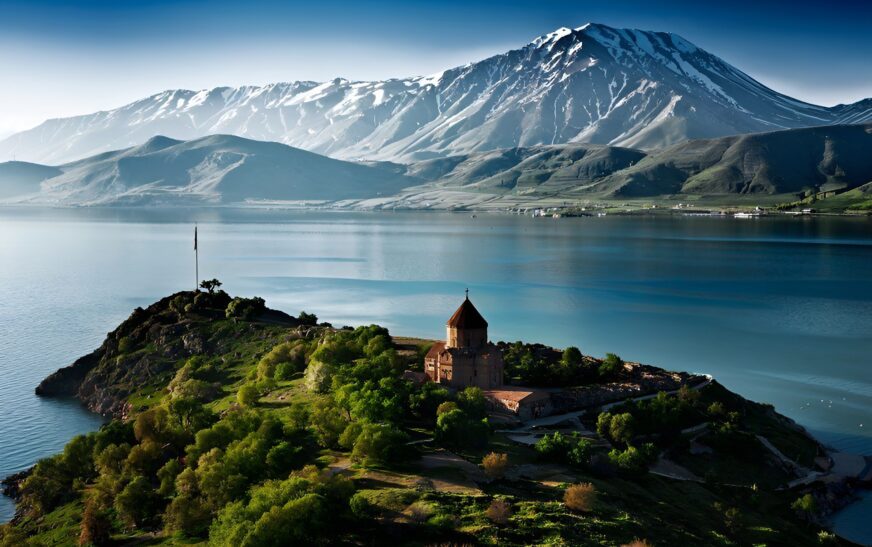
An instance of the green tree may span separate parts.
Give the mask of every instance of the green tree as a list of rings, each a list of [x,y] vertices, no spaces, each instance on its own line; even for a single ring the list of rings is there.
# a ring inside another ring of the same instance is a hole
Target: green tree
[[[215,278],[209,280],[203,280],[200,284],[200,288],[207,290],[209,294],[213,294],[216,290],[222,286],[222,282]]]
[[[252,384],[244,384],[239,390],[237,394],[237,402],[244,407],[251,407],[255,406],[260,398],[260,392],[256,386]]]
[[[623,368],[624,362],[620,357],[613,353],[607,353],[605,358],[601,364],[599,369],[599,373],[602,378],[612,378],[618,374]]]
[[[121,491],[115,499],[115,508],[118,515],[129,527],[144,527],[153,521],[159,501],[156,493],[147,479],[141,475],[137,475]]]

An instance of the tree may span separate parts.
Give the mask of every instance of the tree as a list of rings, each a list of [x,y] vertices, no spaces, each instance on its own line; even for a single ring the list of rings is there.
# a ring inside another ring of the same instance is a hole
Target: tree
[[[486,401],[483,393],[481,389],[477,387],[468,387],[457,394],[457,403],[460,408],[463,409],[470,418],[484,418],[486,415]]]
[[[487,477],[491,479],[497,479],[503,477],[508,466],[508,456],[504,453],[499,453],[491,452],[482,459],[482,466]]]
[[[301,311],[297,318],[301,325],[308,326],[316,326],[318,323],[318,317],[314,314],[308,313],[304,311]]]
[[[347,426],[348,422],[343,416],[340,410],[330,397],[322,397],[315,400],[312,404],[312,411],[309,418],[309,422],[315,434],[316,439],[320,446],[327,448],[334,448],[338,445],[339,438]]]
[[[623,367],[624,362],[620,357],[613,353],[607,353],[605,358],[600,366],[599,371],[600,376],[604,378],[610,378],[618,374]]]
[[[260,397],[260,393],[256,386],[252,384],[244,384],[239,390],[237,394],[237,402],[244,407],[251,407],[257,404]]]
[[[200,287],[208,291],[208,293],[213,294],[216,290],[222,286],[222,282],[215,278],[209,280],[204,280],[200,282]]]
[[[408,451],[405,444],[408,440],[408,436],[400,430],[387,424],[378,424],[364,423],[361,428],[360,432],[354,442],[351,456],[353,461],[361,462],[365,465],[386,464],[401,461]]]
[[[577,347],[570,346],[565,348],[562,354],[561,361],[564,366],[574,366],[579,364],[582,360],[582,355],[580,351]]]
[[[455,409],[439,415],[437,419],[435,434],[436,440],[455,449],[463,449],[484,446],[487,442],[490,429],[486,419],[476,419],[468,415],[464,410]]]
[[[609,435],[613,441],[627,445],[632,439],[635,433],[635,420],[632,414],[627,412],[612,416],[609,428]]]
[[[152,521],[159,500],[149,481],[143,475],[138,475],[131,480],[118,495],[115,500],[115,508],[120,518],[131,527],[142,527]]]
[[[564,494],[564,504],[571,510],[577,512],[591,512],[596,501],[597,495],[595,487],[590,483],[579,483],[568,487]]]
[[[201,537],[206,534],[212,517],[211,513],[201,498],[187,495],[179,495],[174,498],[167,508],[164,514],[164,522],[166,530],[170,532],[180,532],[192,537]]]
[[[91,499],[86,500],[80,527],[80,534],[78,540],[78,546],[89,546],[100,547],[109,544],[111,539],[111,523],[107,511],[99,506]]]

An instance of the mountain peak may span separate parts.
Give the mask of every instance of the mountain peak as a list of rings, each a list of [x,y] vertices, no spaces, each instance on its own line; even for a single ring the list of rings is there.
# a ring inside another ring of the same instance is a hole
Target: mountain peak
[[[339,78],[321,83],[298,82],[193,91],[170,90],[111,111],[46,122],[40,126],[0,141],[0,157],[59,163],[143,143],[156,134],[167,133],[187,141],[219,133],[282,143],[338,158],[405,162],[488,150],[573,142],[650,149],[662,148],[686,140],[829,124],[838,121],[856,123],[872,119],[872,108],[862,103],[832,108],[811,105],[773,91],[716,56],[675,34],[611,27],[597,22],[573,28],[561,27],[503,54],[426,76],[380,81],[351,81]],[[173,146],[169,141],[154,141],[151,147]]]

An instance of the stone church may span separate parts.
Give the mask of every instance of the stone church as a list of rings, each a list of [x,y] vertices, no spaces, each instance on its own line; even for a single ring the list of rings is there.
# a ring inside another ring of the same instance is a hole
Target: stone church
[[[447,322],[447,341],[435,343],[426,356],[424,362],[425,374],[429,380],[459,389],[471,386],[479,387],[484,390],[498,388],[503,385],[503,372],[504,366],[501,350],[488,341],[487,329],[488,324],[469,299],[467,295],[465,300]]]

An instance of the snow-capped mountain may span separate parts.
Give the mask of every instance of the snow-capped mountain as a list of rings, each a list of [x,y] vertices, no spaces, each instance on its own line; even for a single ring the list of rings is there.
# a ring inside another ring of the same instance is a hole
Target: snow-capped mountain
[[[872,111],[859,104],[829,108],[801,102],[771,90],[729,64],[676,35],[589,24],[575,29],[561,28],[513,51],[430,76],[370,82],[347,81],[278,83],[259,87],[221,88],[200,91],[180,90],[167,91],[110,111],[50,121],[0,142],[0,159],[10,157],[53,164],[142,143],[158,133],[185,140],[222,132],[259,140],[272,140],[337,158],[409,161],[509,147],[575,142],[605,144],[647,149],[659,148],[688,139],[827,124],[845,120],[857,123],[872,119]]]

